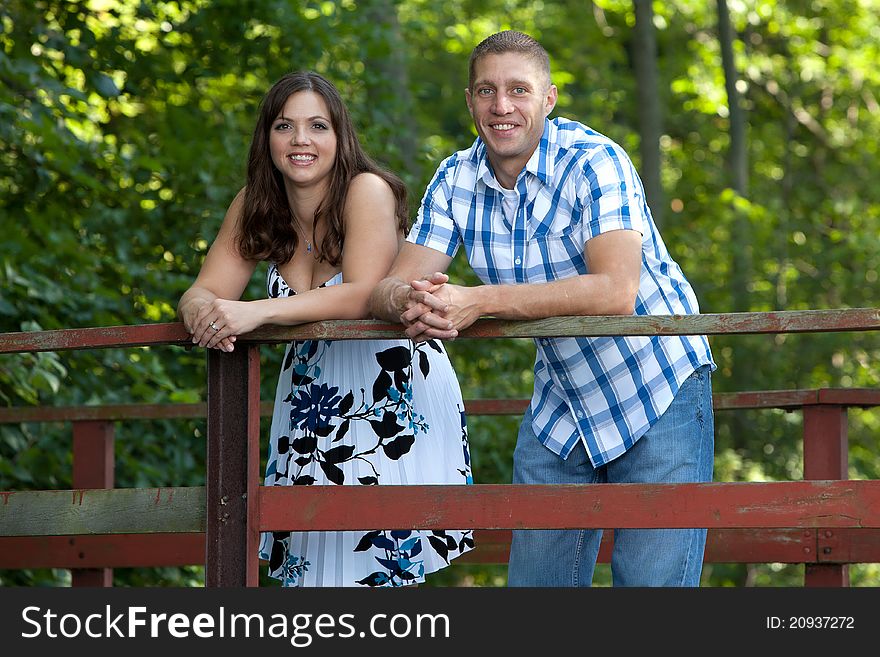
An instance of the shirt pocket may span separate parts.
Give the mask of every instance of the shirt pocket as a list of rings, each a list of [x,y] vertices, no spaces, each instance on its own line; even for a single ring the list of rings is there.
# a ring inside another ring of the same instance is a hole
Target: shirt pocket
[[[530,282],[547,281],[571,277],[587,273],[582,232],[579,225],[568,224],[558,231],[551,231],[541,234],[535,234],[528,243],[528,265],[527,276]]]

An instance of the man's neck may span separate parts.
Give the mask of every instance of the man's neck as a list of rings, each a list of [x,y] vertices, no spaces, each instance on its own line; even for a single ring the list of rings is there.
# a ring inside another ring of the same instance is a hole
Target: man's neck
[[[490,154],[488,158],[491,165],[495,178],[501,186],[507,189],[514,189],[518,178],[524,169],[531,155],[524,160],[513,162],[509,161],[504,163],[499,164],[494,161]]]

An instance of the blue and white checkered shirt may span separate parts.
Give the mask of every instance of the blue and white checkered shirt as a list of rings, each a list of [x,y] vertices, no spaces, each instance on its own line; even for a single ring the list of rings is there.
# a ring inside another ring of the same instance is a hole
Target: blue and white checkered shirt
[[[675,261],[671,258],[651,218],[640,181],[628,156],[618,144],[578,122],[560,118],[546,121],[540,144],[516,180],[515,212],[508,220],[503,209],[503,189],[493,175],[482,139],[443,161],[427,189],[408,241],[454,256],[461,243],[473,269],[485,284],[541,283],[589,273],[583,250],[588,239],[620,228],[642,233],[642,270],[635,308],[635,315],[698,314],[696,295]],[[594,466],[598,467],[621,455],[641,437],[669,406],[683,381],[702,364],[714,365],[706,336],[640,336],[628,337],[538,339],[531,407],[533,429],[543,444],[565,459],[580,439]]]

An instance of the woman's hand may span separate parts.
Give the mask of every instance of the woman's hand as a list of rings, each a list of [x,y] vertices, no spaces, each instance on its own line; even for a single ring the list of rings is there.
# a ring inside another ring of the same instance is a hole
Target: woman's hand
[[[233,352],[236,336],[250,332],[265,323],[259,302],[246,302],[215,298],[214,300],[201,304],[195,314],[190,332],[193,337],[193,342],[203,347],[212,348],[219,348],[228,352]]]
[[[194,335],[194,328],[198,319],[200,309],[207,304],[212,303],[213,295],[208,296],[205,291],[192,288],[184,295],[178,309],[178,314],[186,330],[193,338],[193,342],[197,342]],[[216,347],[228,352],[233,350],[234,337],[221,340]]]

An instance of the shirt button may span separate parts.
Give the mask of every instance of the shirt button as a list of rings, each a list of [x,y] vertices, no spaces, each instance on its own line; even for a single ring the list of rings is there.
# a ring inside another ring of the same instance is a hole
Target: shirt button
[[[560,375],[560,379],[563,381],[567,381],[567,376],[565,374],[561,374],[563,375]]]
[[[520,265],[521,263],[521,258],[517,257],[514,261],[514,262],[516,265]]]
[[[576,412],[578,418],[581,419],[585,416],[584,415],[583,411],[578,410],[577,413]]]
[[[541,339],[540,342],[543,346],[547,346],[549,343],[550,342],[546,339]]]

